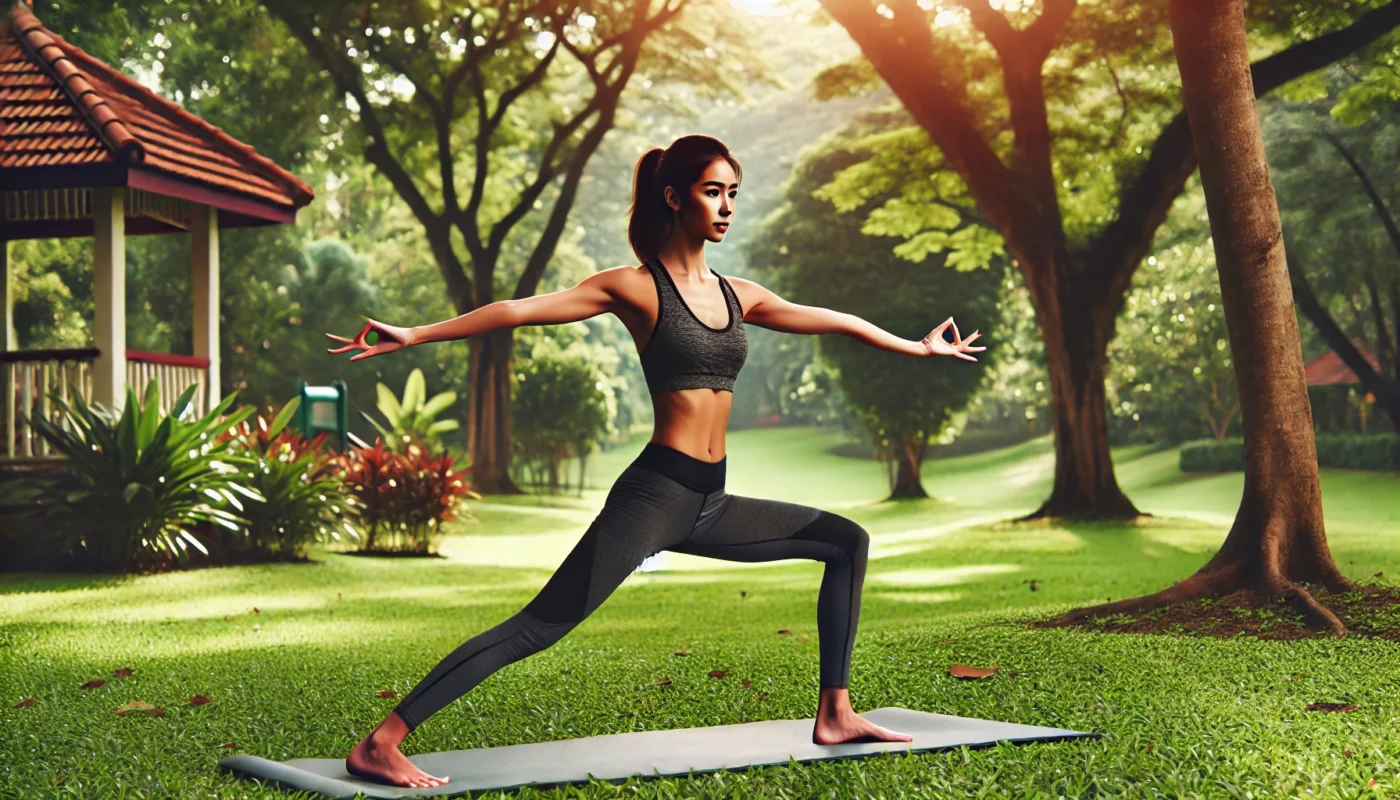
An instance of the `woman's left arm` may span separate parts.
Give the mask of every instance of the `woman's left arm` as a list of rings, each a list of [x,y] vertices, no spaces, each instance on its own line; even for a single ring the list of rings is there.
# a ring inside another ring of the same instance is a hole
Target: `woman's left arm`
[[[905,355],[918,356],[930,355],[929,349],[920,341],[903,339],[855,315],[820,307],[803,305],[790,302],[755,282],[737,277],[728,278],[745,307],[743,322],[783,332],[802,334],[841,334],[853,337],[873,347]]]

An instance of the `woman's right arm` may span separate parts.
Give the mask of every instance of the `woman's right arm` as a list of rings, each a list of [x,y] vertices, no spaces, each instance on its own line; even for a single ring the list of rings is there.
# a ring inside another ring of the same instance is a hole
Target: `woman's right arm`
[[[586,319],[616,309],[620,296],[620,282],[624,277],[620,271],[633,269],[629,267],[618,267],[593,274],[570,289],[526,298],[497,301],[449,320],[410,329],[412,344],[467,338],[509,328],[531,325],[558,324]]]

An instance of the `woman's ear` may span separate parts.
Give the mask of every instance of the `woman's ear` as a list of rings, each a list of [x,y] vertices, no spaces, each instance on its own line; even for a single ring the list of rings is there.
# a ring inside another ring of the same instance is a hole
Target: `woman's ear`
[[[667,204],[673,211],[680,211],[680,199],[673,186],[666,186],[664,189],[664,197]]]

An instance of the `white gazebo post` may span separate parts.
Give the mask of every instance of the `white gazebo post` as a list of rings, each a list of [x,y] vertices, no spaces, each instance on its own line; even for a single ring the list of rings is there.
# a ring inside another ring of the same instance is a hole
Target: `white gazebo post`
[[[220,338],[219,312],[220,292],[219,280],[220,272],[218,223],[218,210],[212,206],[196,205],[192,208],[190,233],[192,242],[192,289],[194,305],[193,350],[195,356],[208,359],[209,364],[205,380],[205,407],[201,410],[201,414],[216,406],[221,400],[219,348]]]
[[[9,351],[18,349],[13,317],[13,310],[15,286],[10,271],[8,259],[8,241],[0,239],[0,314],[4,315],[0,323],[0,350]]]
[[[94,229],[94,298],[95,338],[99,353],[93,364],[93,400],[120,412],[124,404],[127,373],[125,323],[125,190],[122,186],[92,189]],[[136,387],[139,393],[145,387]]]

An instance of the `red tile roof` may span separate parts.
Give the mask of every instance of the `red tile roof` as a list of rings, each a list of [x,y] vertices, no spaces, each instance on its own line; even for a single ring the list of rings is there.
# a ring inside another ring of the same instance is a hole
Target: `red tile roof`
[[[1361,382],[1359,378],[1341,359],[1334,350],[1329,351],[1305,365],[1306,385],[1352,384]],[[1369,364],[1379,373],[1380,367],[1378,359],[1366,348],[1354,340],[1353,344]]]
[[[215,127],[70,44],[47,29],[21,4],[11,10],[7,27],[0,19],[0,168],[80,165],[123,164],[282,206],[303,207],[314,197],[311,188],[297,177]]]

